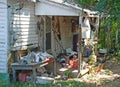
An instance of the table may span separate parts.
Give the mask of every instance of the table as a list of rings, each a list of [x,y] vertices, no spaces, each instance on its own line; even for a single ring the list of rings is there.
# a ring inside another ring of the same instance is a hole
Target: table
[[[37,67],[42,67],[50,63],[51,62],[55,61],[54,60],[49,62],[46,61],[38,63],[22,64],[16,63],[12,63],[11,66],[12,64],[13,77],[13,81],[16,82],[16,70],[32,70],[33,72],[33,73],[34,87],[36,87],[36,71]]]

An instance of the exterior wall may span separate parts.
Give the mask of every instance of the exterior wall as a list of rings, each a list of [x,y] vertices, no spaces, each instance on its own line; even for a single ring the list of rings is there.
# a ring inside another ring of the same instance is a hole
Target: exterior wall
[[[73,19],[77,21],[78,21],[78,17],[73,17],[71,16],[72,17],[68,16],[64,17],[66,16],[61,16],[60,18],[59,16],[60,24],[60,29],[61,41],[60,42],[64,49],[71,48],[72,50],[73,46],[73,38],[74,32],[72,32],[71,28],[72,30],[72,21],[70,20],[74,20]],[[57,44],[56,48],[57,46],[56,51],[58,53],[59,53],[61,49],[61,46]],[[75,28],[75,27],[74,26],[74,28]]]
[[[10,4],[11,8],[10,6],[9,13],[9,24],[10,36],[9,40],[10,38],[10,50],[19,50],[26,49],[30,47],[37,47],[38,45],[38,39],[37,24],[37,18],[35,16],[35,10],[34,12],[35,8],[34,3],[29,1],[29,2],[26,0],[18,0],[20,1],[14,0],[8,0],[8,4]]]
[[[60,27],[61,33],[61,37],[62,43],[64,48],[72,48],[72,43],[73,33],[71,31],[71,22],[70,17],[60,17],[60,19],[62,19],[60,22],[61,29]]]
[[[8,35],[7,20],[7,0],[0,0],[0,73],[7,73],[8,72],[7,70],[7,66],[8,56],[7,58],[8,50],[7,52],[8,48]]]

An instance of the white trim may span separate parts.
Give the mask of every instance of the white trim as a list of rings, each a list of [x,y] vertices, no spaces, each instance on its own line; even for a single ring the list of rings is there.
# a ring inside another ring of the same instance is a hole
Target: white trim
[[[42,3],[43,3],[51,5],[58,7],[59,7],[70,10],[73,9],[71,10],[75,10],[79,12],[79,11],[83,9],[81,8],[67,3],[60,3],[52,1],[44,0],[38,0]]]
[[[26,0],[32,2],[36,2],[36,0]]]
[[[39,2],[37,4],[36,2],[35,11],[35,15],[48,15],[61,16],[80,16],[78,15],[82,12],[79,10],[74,10],[72,9],[67,7],[67,8],[64,6],[60,6],[62,5],[58,6],[56,4],[52,4]]]
[[[58,8],[64,11],[64,10],[67,11],[72,12],[70,15],[70,13],[66,15],[64,13],[63,16],[79,16],[78,13],[79,15],[82,11],[82,10],[88,14],[88,16],[94,17],[92,16],[96,15],[95,16],[99,14],[98,11],[92,11],[88,9],[83,9],[80,7],[76,5],[74,5],[67,3],[62,3],[48,0],[38,0],[40,1],[36,3],[36,9],[40,9],[38,10],[36,10],[36,16],[37,14],[38,16],[37,11],[41,10],[42,7],[44,8],[45,5],[48,6],[46,5],[50,5],[47,7],[51,6],[53,6],[47,9],[55,11],[53,8],[52,10],[52,7],[56,8],[56,11],[58,10],[57,7]],[[57,14],[53,14],[56,15],[63,15],[59,13]],[[41,11],[41,15],[44,15],[46,15],[44,13],[42,14],[42,11]],[[44,5],[42,4],[46,4]]]

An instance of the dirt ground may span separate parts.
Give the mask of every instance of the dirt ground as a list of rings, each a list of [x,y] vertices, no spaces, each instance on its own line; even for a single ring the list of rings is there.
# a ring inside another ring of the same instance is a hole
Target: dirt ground
[[[105,69],[108,69],[113,72],[112,74],[114,77],[110,80],[107,81],[107,79],[102,85],[102,87],[120,87],[120,61],[118,62],[113,61],[109,61],[105,63],[106,67],[105,65]],[[116,78],[115,76],[116,74]]]
[[[99,72],[98,72],[91,74],[87,74],[83,76],[83,77],[79,79],[79,81],[89,83],[87,84],[92,84],[96,87],[120,87],[120,62],[112,61],[109,61],[105,62],[105,67]]]
[[[95,87],[120,87],[120,61],[110,60],[105,60],[107,61],[103,63],[101,63],[105,65],[103,69],[101,71],[92,73],[86,74],[83,76],[79,78],[75,79],[76,80],[84,83],[84,82],[88,84],[93,85]]]

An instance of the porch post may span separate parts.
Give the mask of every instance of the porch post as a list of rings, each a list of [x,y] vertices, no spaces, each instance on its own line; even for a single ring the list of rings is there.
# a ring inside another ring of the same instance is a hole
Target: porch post
[[[79,18],[79,23],[78,36],[79,36],[78,39],[78,61],[79,59],[78,68],[78,72],[79,74],[82,68],[82,41],[81,43],[82,35],[82,31],[81,27],[82,23],[82,15],[80,15]],[[78,74],[78,76],[79,76],[79,75]]]
[[[51,47],[52,53],[55,57],[55,43],[54,36],[54,32],[53,29],[54,31],[53,24],[54,20],[53,19],[53,15],[51,18]]]
[[[99,27],[99,16],[97,16],[97,20],[96,27],[96,37],[94,39],[95,44],[94,42],[95,46],[95,53],[97,57],[98,55],[98,48],[97,50],[98,46],[98,35],[99,31],[98,33]]]
[[[41,51],[45,52],[46,50],[46,18],[47,17],[43,16],[44,23],[43,36],[43,40],[42,38],[43,42],[43,50]]]
[[[53,54],[55,58],[54,63],[54,75],[56,75],[56,48],[55,45],[56,47],[54,34],[53,28],[54,30],[53,25],[53,21],[54,23],[53,17],[52,15],[51,20],[51,46],[52,54]]]

